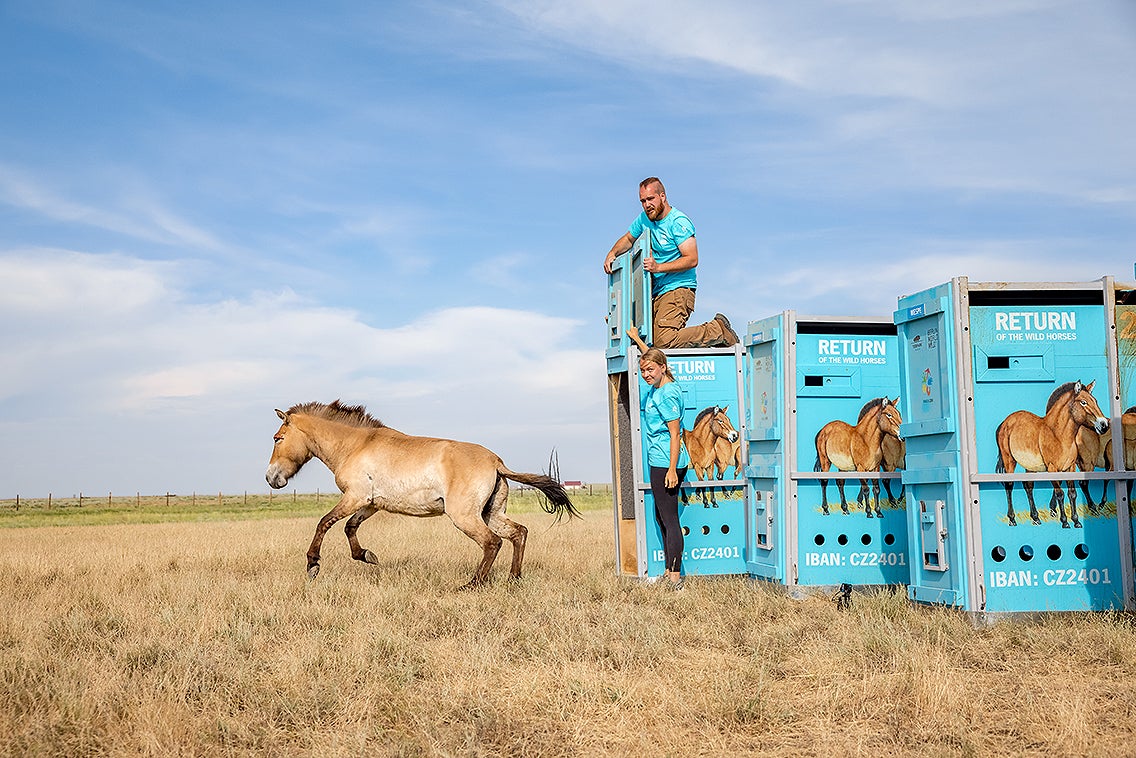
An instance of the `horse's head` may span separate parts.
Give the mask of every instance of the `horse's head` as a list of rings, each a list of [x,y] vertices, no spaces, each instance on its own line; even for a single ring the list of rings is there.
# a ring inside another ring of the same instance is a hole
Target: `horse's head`
[[[733,426],[726,412],[728,406],[724,407],[715,406],[710,417],[709,423],[712,434],[716,437],[720,437],[725,439],[731,443],[737,442],[739,438],[739,434]]]
[[[269,485],[276,489],[282,488],[313,456],[307,435],[292,424],[289,414],[277,409],[276,413],[283,422],[274,436],[274,445],[266,475],[266,479]]]
[[[897,406],[899,397],[893,401],[885,396],[881,400],[879,413],[877,418],[879,426],[885,435],[889,435],[898,439],[902,440],[900,429],[902,422],[902,418]]]
[[[1070,414],[1077,424],[1091,429],[1099,434],[1103,434],[1109,428],[1110,422],[1109,418],[1105,417],[1092,393],[1092,389],[1095,384],[1095,380],[1084,386],[1080,381],[1075,382],[1072,391],[1072,399],[1070,405]]]

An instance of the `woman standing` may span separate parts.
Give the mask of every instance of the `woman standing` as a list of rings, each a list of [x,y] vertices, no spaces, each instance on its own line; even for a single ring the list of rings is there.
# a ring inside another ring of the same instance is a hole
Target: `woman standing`
[[[689,465],[689,458],[681,439],[681,422],[685,403],[680,389],[667,365],[666,355],[658,348],[649,348],[640,359],[640,374],[650,388],[645,394],[642,407],[643,430],[647,440],[647,462],[656,515],[663,537],[665,571],[663,578],[670,589],[681,589],[683,585],[681,566],[684,542],[678,515],[678,500],[679,488]]]

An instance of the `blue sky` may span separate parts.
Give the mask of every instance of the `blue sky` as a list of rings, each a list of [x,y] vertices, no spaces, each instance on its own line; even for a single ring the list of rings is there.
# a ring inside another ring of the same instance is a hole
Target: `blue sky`
[[[262,491],[277,407],[342,397],[407,433],[481,441],[518,470],[540,470],[555,446],[565,479],[610,480],[603,354],[605,298],[604,254],[638,211],[637,182],[650,174],[664,178],[671,203],[694,219],[701,256],[697,320],[726,312],[737,327],[788,308],[807,314],[890,316],[897,298],[963,274],[977,281],[1082,281],[1110,275],[1130,280],[1136,255],[1136,5],[1129,2],[992,1],[626,2],[622,0],[346,3],[9,2],[0,9],[0,496]],[[333,488],[325,469],[314,461],[293,482],[301,491]]]

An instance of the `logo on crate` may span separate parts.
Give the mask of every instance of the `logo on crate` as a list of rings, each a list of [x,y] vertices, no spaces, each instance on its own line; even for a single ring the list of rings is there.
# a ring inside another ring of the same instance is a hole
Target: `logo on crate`
[[[694,359],[672,358],[669,362],[669,366],[675,375],[676,380],[681,382],[698,381],[712,381],[716,379],[716,368],[715,361],[704,359]]]
[[[841,364],[872,364],[887,365],[887,340],[881,339],[860,338],[856,339],[838,338],[818,339],[817,347],[818,363]]]
[[[833,420],[825,424],[817,433],[814,439],[817,455],[814,472],[827,472],[835,465],[836,471],[850,471],[870,473],[893,472],[904,467],[905,446],[898,433],[902,419],[897,406],[899,398],[891,400],[885,396],[871,400],[863,406],[854,425],[841,420]],[[855,503],[870,519],[874,515],[882,518],[880,495],[880,477],[870,479],[860,479],[860,489]],[[842,513],[849,514],[850,508],[845,495],[845,479],[836,479]],[[902,488],[898,499],[891,491],[891,479],[883,479],[890,507],[901,507],[898,500],[903,497]],[[821,478],[821,511],[826,515],[830,514],[827,498],[827,479]]]
[[[932,396],[931,388],[935,383],[929,368],[925,368],[921,376],[921,392],[928,397]]]
[[[1023,342],[1028,341],[1075,341],[1078,337],[1077,333],[1076,312],[1070,311],[1006,311],[994,313],[994,328],[997,341]]]
[[[708,481],[712,478],[722,481],[731,466],[735,472],[735,479],[740,473],[740,436],[727,415],[728,407],[714,405],[700,411],[691,429],[682,431],[682,440],[688,452],[691,467],[698,481]],[[718,507],[715,488],[698,488],[704,507]],[[688,490],[683,489],[683,504],[689,503]]]
[[[1086,385],[1079,381],[1065,382],[1050,394],[1043,417],[1024,409],[1011,412],[997,427],[995,435],[998,449],[997,474],[1013,473],[1019,465],[1027,472],[1071,472],[1076,468],[1086,472],[1098,467],[1111,467],[1111,434],[1108,417],[1104,416],[1092,392],[1096,380]],[[1053,482],[1049,509],[1051,517],[1059,517],[1062,528],[1082,527],[1076,505],[1076,496],[1073,480]],[[1040,525],[1042,520],[1035,503],[1032,481],[1023,484],[1030,507],[1029,514],[1034,525]],[[1018,523],[1013,503],[1013,480],[1004,483],[1007,500],[1007,521],[1012,527]],[[1103,492],[1099,502],[1092,501],[1087,481],[1082,483],[1088,515],[1097,515],[1104,503]],[[1069,513],[1067,517],[1064,491],[1068,491]]]

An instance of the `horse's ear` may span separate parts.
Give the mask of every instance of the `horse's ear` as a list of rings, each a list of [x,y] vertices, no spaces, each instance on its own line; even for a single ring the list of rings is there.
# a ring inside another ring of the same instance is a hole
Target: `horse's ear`
[[[1085,385],[1085,390],[1091,393],[1092,389],[1095,384],[1095,379],[1091,382],[1086,386]]]
[[[278,416],[284,423],[288,423],[288,417],[286,413],[279,409],[275,409],[275,411]]]
[[[897,396],[894,401],[891,401],[891,404],[896,407],[898,407],[898,402],[900,398],[901,397]]]
[[[720,412],[724,414],[726,413],[728,409],[728,405],[724,406],[720,406]]]
[[[1075,394],[1079,393],[1085,388],[1081,381],[1077,380],[1074,385],[1073,390],[1074,395]],[[1090,387],[1092,386],[1090,383]]]

